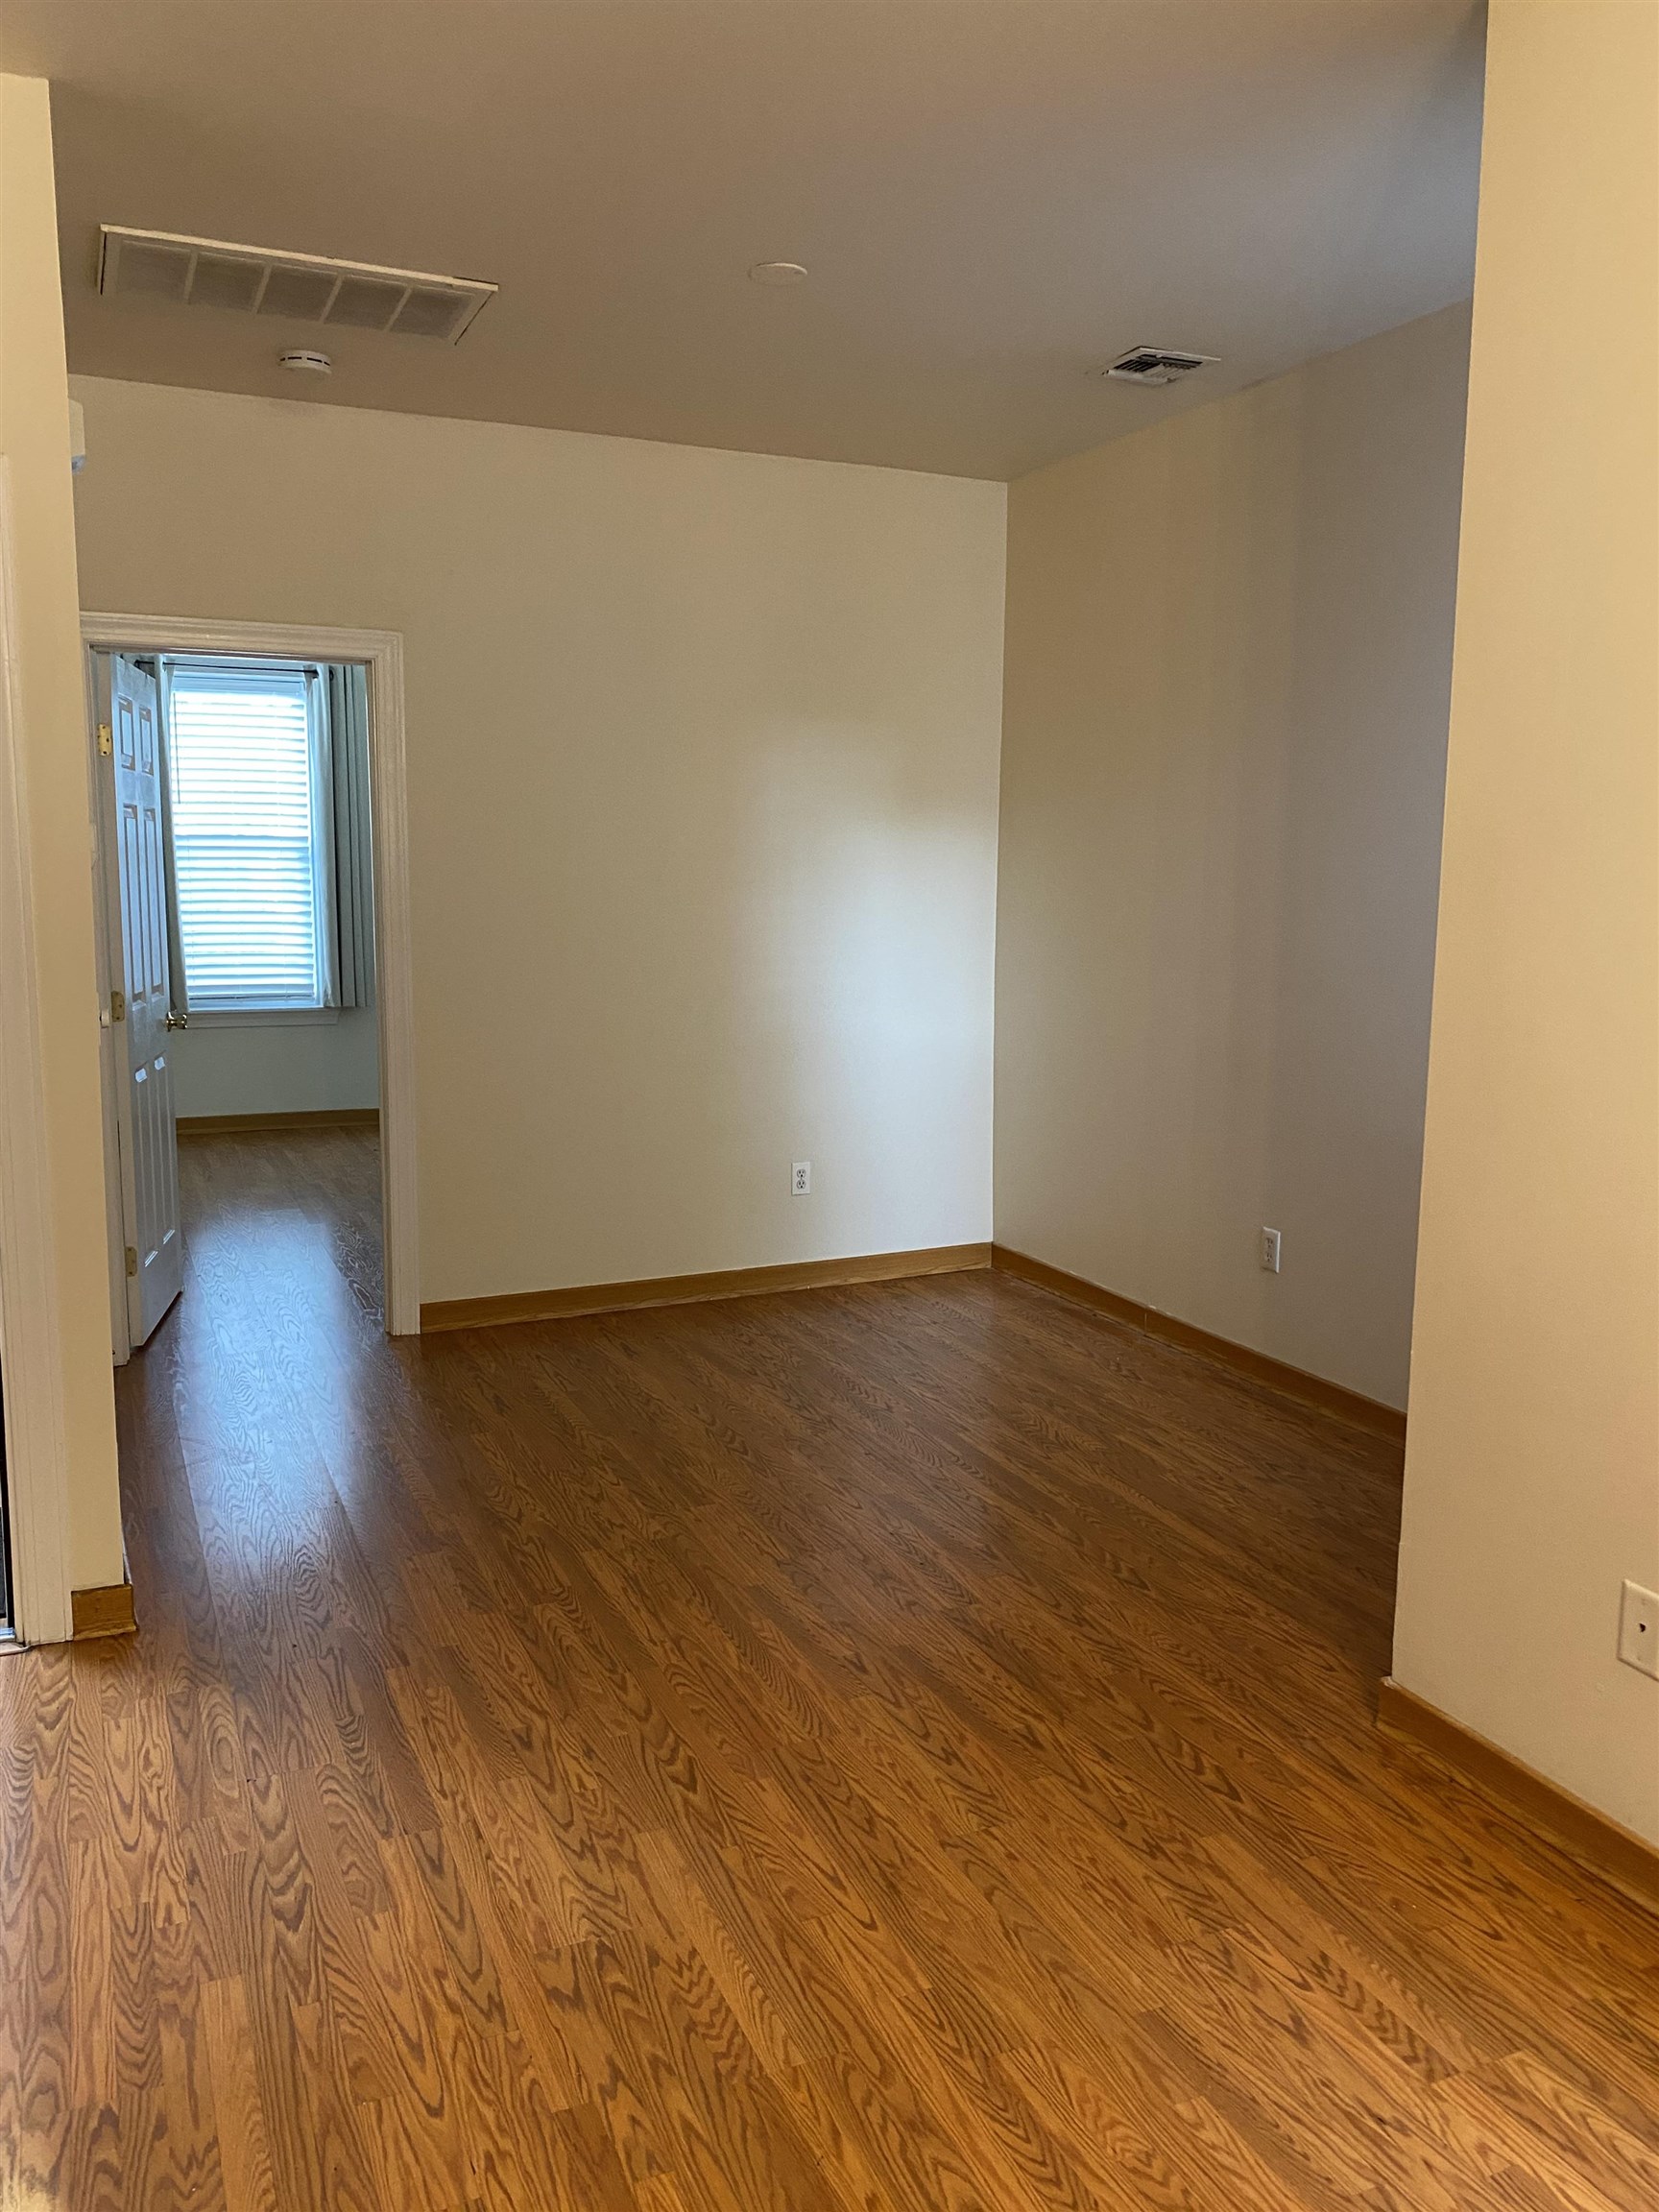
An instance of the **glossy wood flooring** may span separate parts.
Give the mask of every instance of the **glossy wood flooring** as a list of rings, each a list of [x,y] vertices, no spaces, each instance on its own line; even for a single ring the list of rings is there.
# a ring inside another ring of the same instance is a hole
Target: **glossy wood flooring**
[[[1052,2206],[1128,2212],[1652,2211],[1659,2202],[1659,1928],[1371,1724],[1386,1653],[1398,1487],[1392,1449],[1016,1283],[982,1274],[386,1344],[379,1333],[373,1156],[361,1138],[197,1142],[184,1151],[189,1264],[183,1302],[119,1384],[138,1640],[0,1660],[0,2209],[310,2212],[1020,2212]]]

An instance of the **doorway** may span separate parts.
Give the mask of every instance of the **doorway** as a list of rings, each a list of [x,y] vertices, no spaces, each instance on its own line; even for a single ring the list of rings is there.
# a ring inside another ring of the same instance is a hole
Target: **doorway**
[[[94,776],[112,1351],[118,1364],[154,1334],[184,1283],[179,1144],[282,1131],[295,1174],[307,1173],[305,1146],[326,1131],[350,1131],[359,1152],[378,1136],[386,1329],[396,1334],[418,1329],[399,641],[384,634],[288,631],[102,615],[84,618]]]

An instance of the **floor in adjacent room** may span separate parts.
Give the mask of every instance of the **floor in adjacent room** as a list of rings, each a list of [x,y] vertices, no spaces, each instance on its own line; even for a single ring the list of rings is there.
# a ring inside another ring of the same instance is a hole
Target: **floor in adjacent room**
[[[117,1389],[139,1637],[0,1663],[0,2206],[7,2212],[1021,2212],[1029,2207],[1563,2212],[1659,2204],[1659,1926],[1372,1724],[1386,1662],[1399,1492],[1397,1448],[1010,1280],[982,1273],[388,1343],[382,1336],[373,1142],[338,1133],[187,1144],[185,1295]]]

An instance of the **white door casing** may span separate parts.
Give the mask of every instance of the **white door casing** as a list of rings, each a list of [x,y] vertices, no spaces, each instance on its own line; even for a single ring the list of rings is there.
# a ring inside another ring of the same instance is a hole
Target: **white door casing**
[[[182,1264],[171,1044],[166,889],[157,681],[121,656],[104,661],[108,695],[103,720],[110,731],[119,926],[110,927],[111,1009],[120,1094],[118,1118],[130,1339],[134,1347],[146,1341],[181,1289]]]

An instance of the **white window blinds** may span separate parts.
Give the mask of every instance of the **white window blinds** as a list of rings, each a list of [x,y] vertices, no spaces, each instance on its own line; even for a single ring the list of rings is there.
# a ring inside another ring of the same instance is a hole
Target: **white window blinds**
[[[168,663],[167,734],[177,917],[192,1009],[318,1007],[327,998],[327,813],[322,789],[315,673],[300,668],[174,661]]]

